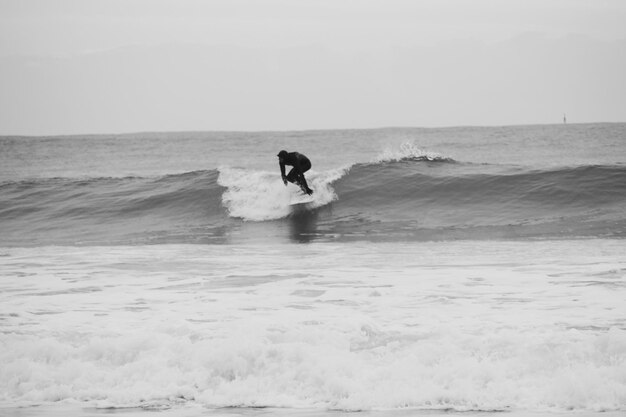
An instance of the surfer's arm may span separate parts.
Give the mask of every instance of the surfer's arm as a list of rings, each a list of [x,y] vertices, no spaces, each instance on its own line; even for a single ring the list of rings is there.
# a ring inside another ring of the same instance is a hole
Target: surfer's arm
[[[279,161],[279,164],[281,172],[281,177],[285,185],[287,185],[287,179],[285,173],[285,164],[281,161]]]

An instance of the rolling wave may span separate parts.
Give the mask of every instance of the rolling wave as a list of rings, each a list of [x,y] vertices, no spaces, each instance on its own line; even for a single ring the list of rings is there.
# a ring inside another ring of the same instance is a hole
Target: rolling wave
[[[303,205],[290,205],[298,192],[292,184],[285,188],[277,173],[223,167],[219,169],[150,178],[141,177],[68,179],[54,178],[0,183],[0,225],[3,231],[0,245],[63,244],[105,244],[222,242],[235,230],[246,234],[246,224],[257,223],[268,236],[276,235],[283,224],[307,221],[306,233],[320,239],[412,239],[622,237],[626,237],[626,167],[621,165],[561,167],[548,170],[530,170],[509,166],[466,164],[443,157],[410,153],[407,157],[388,157],[369,163],[361,163],[328,171],[307,173],[311,187],[316,190],[313,201]]]
[[[0,188],[4,200],[0,203],[0,224],[4,232],[0,240],[9,245],[22,245],[91,243],[106,244],[144,242],[185,242],[193,239],[192,229],[197,226],[210,227],[218,223],[223,211],[220,200],[223,189],[217,183],[218,171],[210,170],[152,178],[133,177],[117,178],[95,178],[79,179],[55,178],[1,183]]]
[[[359,224],[358,234],[382,235],[399,234],[424,239],[472,238],[561,237],[626,237],[626,166],[588,166],[556,168],[552,170],[524,170],[512,167],[454,166],[434,166],[430,164],[411,164],[405,161],[377,165],[356,165],[347,177],[341,179],[334,185],[340,198],[332,213],[338,218],[343,218],[339,233],[346,233]]]

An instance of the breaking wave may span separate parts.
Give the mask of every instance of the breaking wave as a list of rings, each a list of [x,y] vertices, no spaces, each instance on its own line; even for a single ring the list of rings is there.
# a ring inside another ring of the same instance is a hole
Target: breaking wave
[[[560,167],[546,170],[531,170],[508,166],[467,164],[407,147],[395,153],[383,153],[374,161],[323,171],[309,171],[307,178],[315,193],[304,208],[321,227],[316,232],[320,238],[395,239],[612,237],[626,237],[626,167],[621,165]],[[294,185],[284,186],[278,173],[223,167],[217,169],[157,177],[97,178],[76,179],[50,178],[1,183],[0,224],[3,230],[2,245],[54,244],[186,243],[219,241],[242,222],[274,223],[288,220],[294,215],[294,201],[300,193]]]

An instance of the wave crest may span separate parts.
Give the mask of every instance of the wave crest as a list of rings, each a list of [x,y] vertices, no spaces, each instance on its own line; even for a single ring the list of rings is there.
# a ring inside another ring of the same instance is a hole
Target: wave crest
[[[397,148],[389,148],[380,153],[372,162],[375,163],[394,162],[407,161],[419,161],[442,162],[455,162],[454,159],[446,157],[436,152],[430,152],[422,149],[412,142],[407,141],[403,143]]]

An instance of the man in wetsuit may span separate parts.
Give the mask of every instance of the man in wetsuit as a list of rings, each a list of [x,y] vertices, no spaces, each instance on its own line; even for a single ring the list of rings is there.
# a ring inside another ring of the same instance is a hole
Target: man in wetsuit
[[[285,185],[289,182],[297,184],[306,194],[310,195],[314,192],[308,186],[303,173],[307,171],[311,168],[311,162],[306,156],[297,152],[288,152],[282,149],[278,154],[278,156],[282,179]],[[286,176],[285,174],[285,165],[294,166]]]

